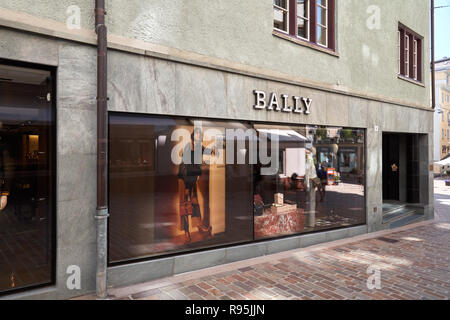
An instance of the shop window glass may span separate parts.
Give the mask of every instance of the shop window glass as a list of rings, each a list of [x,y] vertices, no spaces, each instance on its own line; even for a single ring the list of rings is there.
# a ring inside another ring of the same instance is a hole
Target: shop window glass
[[[50,71],[0,64],[0,177],[1,187],[0,224],[0,293],[7,293],[12,291],[51,283],[53,279],[53,237],[54,193],[55,119],[51,101],[52,97],[52,75]]]
[[[226,245],[365,224],[364,168],[364,130],[331,127],[289,126],[266,124],[253,124],[231,121],[216,121],[110,113],[110,183],[109,262],[115,263]]]
[[[248,126],[238,122],[198,121],[175,118],[110,114],[110,212],[109,261],[113,263],[195,249],[253,240],[252,180],[252,167],[248,164],[237,164],[240,158],[245,160],[248,155],[249,137],[244,137]],[[225,143],[226,132],[243,132],[241,139],[238,135]],[[227,164],[228,151],[234,144],[231,156],[236,158],[235,164]]]
[[[303,126],[274,126],[262,125],[255,125],[259,135],[270,135],[270,141],[277,140],[278,152],[283,155],[280,167],[284,169],[272,175],[258,175],[258,169],[255,173],[254,186],[254,198],[264,207],[255,218],[255,239],[261,239],[364,224],[365,220],[364,165],[364,131],[340,128],[327,128]]]

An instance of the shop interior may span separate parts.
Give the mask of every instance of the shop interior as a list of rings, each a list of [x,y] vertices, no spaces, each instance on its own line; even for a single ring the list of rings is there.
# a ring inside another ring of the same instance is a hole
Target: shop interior
[[[261,124],[249,124],[232,121],[211,121],[159,116],[110,113],[110,177],[109,262],[113,265],[146,258],[223,245],[228,245],[278,237],[365,224],[364,153],[364,130],[328,127],[292,126]],[[192,152],[192,164],[194,159],[196,127],[202,129],[197,133],[199,140],[200,164],[184,170],[194,172],[194,180],[181,174],[185,154]],[[238,130],[249,135],[228,140],[228,132]],[[263,143],[267,146],[266,157],[270,163],[261,161]],[[263,169],[269,169],[276,162],[275,171],[269,174],[262,174]],[[258,161],[253,162],[252,152],[255,145]],[[174,154],[180,155],[180,163],[175,163]]]
[[[0,211],[0,293],[27,287],[51,283],[53,278],[53,219],[54,207],[53,203],[54,167],[54,112],[51,101],[52,83],[50,71],[0,64],[0,176],[2,201]]]

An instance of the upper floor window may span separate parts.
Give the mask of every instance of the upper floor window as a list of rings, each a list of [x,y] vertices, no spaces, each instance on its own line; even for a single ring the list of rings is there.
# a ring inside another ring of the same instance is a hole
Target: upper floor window
[[[289,31],[288,27],[289,7],[289,0],[274,0],[274,28],[279,30],[282,31],[287,32]]]
[[[335,50],[335,28],[334,24],[335,18],[335,0],[274,0],[274,28],[275,30],[286,34],[295,38],[333,50]]]
[[[423,38],[414,32],[402,25],[399,25],[398,34],[398,74],[420,82],[422,82],[422,42]]]

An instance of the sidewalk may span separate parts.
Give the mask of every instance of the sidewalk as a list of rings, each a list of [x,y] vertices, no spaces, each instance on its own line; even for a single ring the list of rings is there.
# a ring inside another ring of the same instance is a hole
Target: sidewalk
[[[109,290],[114,299],[164,300],[181,299],[197,300],[234,299],[246,299],[250,300],[271,299],[315,300],[324,299],[450,299],[450,219],[450,187],[445,187],[443,180],[435,180],[436,220],[419,223],[394,230],[384,231],[333,242],[325,244],[198,271],[160,280],[128,287]],[[373,273],[368,274],[369,266],[379,268],[381,277],[381,289],[368,290],[367,281]]]

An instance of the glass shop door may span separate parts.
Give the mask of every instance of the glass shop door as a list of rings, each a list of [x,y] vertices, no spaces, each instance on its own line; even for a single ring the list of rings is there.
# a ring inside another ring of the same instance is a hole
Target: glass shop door
[[[53,97],[53,74],[51,69],[47,70],[29,68],[19,65],[0,64],[0,188],[1,193],[0,206],[0,294],[9,293],[16,290],[44,285],[52,283],[54,278],[54,216],[55,206],[54,202],[55,168],[55,111],[52,103]]]

